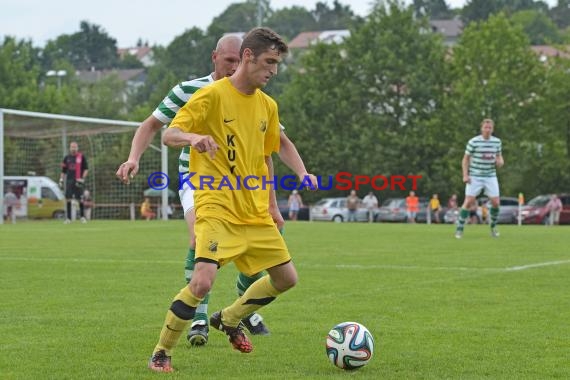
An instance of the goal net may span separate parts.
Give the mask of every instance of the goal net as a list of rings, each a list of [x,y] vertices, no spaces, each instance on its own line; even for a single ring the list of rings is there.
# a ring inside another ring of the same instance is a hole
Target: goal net
[[[12,209],[15,217],[31,219],[42,218],[64,218],[61,205],[65,208],[63,193],[56,185],[59,181],[63,157],[69,153],[69,143],[78,142],[79,150],[87,159],[89,170],[85,185],[93,204],[88,213],[92,219],[132,219],[139,216],[139,208],[149,188],[147,178],[152,173],[160,171],[166,172],[166,154],[162,154],[161,149],[166,149],[160,142],[160,134],[156,135],[150,146],[141,158],[139,172],[130,185],[124,185],[115,176],[118,166],[127,159],[134,134],[140,123],[104,119],[100,119],[0,109],[0,193],[0,208],[3,204],[4,217],[7,217],[7,206],[16,195],[17,203]],[[161,192],[153,192],[150,199],[153,206],[160,216],[162,197]],[[78,205],[73,201],[72,208],[74,218]],[[9,191],[13,194],[4,199]]]

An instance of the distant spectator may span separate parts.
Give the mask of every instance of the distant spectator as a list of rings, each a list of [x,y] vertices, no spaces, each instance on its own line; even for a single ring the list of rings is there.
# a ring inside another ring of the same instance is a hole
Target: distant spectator
[[[90,192],[86,189],[83,193],[82,199],[84,207],[84,215],[87,220],[91,220],[92,218],[92,213],[93,201]]]
[[[408,223],[415,223],[416,221],[416,217],[419,210],[419,198],[416,196],[414,191],[410,191],[409,195],[410,196],[406,197],[406,201],[407,217]]]
[[[448,208],[452,210],[456,211],[458,207],[457,196],[456,194],[453,194],[448,201]]]
[[[157,214],[152,211],[151,204],[149,198],[145,198],[144,202],[141,205],[140,212],[141,210],[141,216],[144,218],[148,221],[155,218]]]
[[[440,216],[441,206],[440,201],[438,197],[438,193],[432,195],[429,206],[430,212],[434,214],[435,222],[436,223],[440,223]]]
[[[346,202],[346,206],[348,210],[348,222],[356,222],[356,214],[361,202],[361,201],[357,195],[355,190],[351,190],[350,195],[347,197]]]
[[[11,221],[13,224],[16,223],[15,208],[19,207],[19,201],[16,195],[13,193],[11,188],[8,188],[6,193],[4,195],[4,200],[6,219],[7,221]]]
[[[370,192],[363,198],[362,202],[363,206],[368,210],[368,214],[369,222],[373,222],[375,209],[376,210],[378,207],[378,202],[379,204],[377,197],[372,193],[374,192]]]
[[[298,192],[297,190],[293,190],[291,195],[289,197],[288,201],[289,215],[289,219],[293,221],[297,221],[299,211],[302,206],[303,208],[303,202],[301,196]]]
[[[555,193],[551,197],[550,201],[548,202],[546,207],[549,212],[549,224],[552,225],[557,225],[559,224],[560,216],[563,206],[561,201]]]

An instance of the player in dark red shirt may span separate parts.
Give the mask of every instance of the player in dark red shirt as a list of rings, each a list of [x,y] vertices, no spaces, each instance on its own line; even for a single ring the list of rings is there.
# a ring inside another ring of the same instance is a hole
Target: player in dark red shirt
[[[71,203],[72,199],[76,199],[79,201],[81,222],[86,223],[84,212],[83,194],[85,179],[88,173],[88,166],[86,158],[82,153],[78,151],[78,146],[77,142],[71,142],[69,148],[70,154],[65,156],[62,163],[62,171],[60,175],[60,186],[64,188],[67,204],[67,218],[65,221],[66,224],[71,222]]]

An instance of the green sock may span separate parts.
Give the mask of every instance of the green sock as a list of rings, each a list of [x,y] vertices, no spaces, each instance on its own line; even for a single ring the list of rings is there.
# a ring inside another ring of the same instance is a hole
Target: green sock
[[[187,283],[189,283],[194,269],[195,263],[195,249],[191,248],[189,248],[187,256],[185,263],[185,279]]]
[[[254,282],[263,277],[263,273],[259,273],[253,276],[249,277],[242,273],[239,273],[238,276],[236,285],[238,294],[241,298],[245,292]]]
[[[457,230],[459,231],[463,231],[465,223],[466,220],[469,215],[469,210],[462,208],[461,207],[460,214],[458,219]]]
[[[193,319],[193,324],[199,320],[202,324],[207,324],[208,319],[207,310],[208,310],[209,292],[196,308],[196,312]],[[193,272],[195,264],[195,248],[189,248],[185,264],[185,279],[188,284],[192,277]]]
[[[492,207],[490,208],[491,224],[491,228],[495,228],[497,224],[498,217],[499,211],[499,207]]]

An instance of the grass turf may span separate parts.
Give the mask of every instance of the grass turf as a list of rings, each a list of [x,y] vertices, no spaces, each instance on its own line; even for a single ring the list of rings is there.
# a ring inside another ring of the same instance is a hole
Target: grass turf
[[[486,226],[467,226],[463,240],[453,239],[453,227],[440,225],[288,223],[284,234],[301,278],[298,286],[261,311],[272,333],[266,337],[253,337],[254,352],[248,355],[232,350],[224,335],[212,330],[206,348],[187,348],[183,337],[173,355],[174,375],[152,374],[146,366],[172,298],[183,285],[183,264],[187,249],[186,228],[183,221],[161,222],[119,222],[95,221],[86,225],[34,222],[0,226],[0,342],[0,377],[7,379],[110,379],[176,378],[315,379],[445,379],[541,379],[570,377],[570,298],[567,293],[570,275],[570,231],[566,227],[501,226],[502,237],[492,239]],[[369,365],[355,372],[343,372],[329,363],[324,346],[326,334],[336,323],[354,320],[367,326],[376,340],[375,354]],[[232,263],[220,271],[210,302],[210,313],[234,300],[236,269]]]

